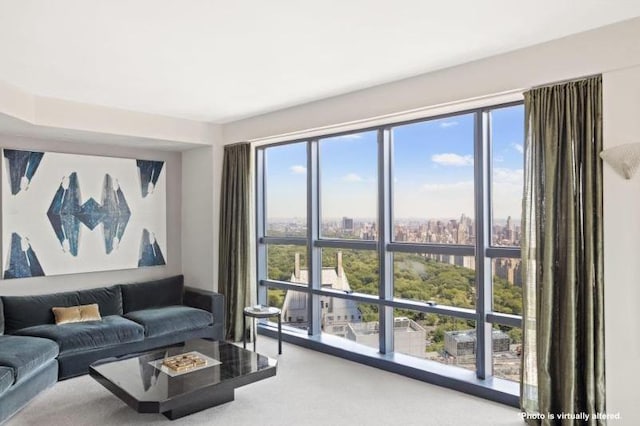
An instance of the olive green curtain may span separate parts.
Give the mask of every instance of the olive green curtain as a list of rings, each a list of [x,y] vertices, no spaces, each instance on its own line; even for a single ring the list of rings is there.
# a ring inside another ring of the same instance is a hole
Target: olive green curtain
[[[252,161],[251,146],[247,143],[225,146],[224,151],[221,187],[220,212],[219,265],[219,278],[218,289],[225,297],[225,336],[227,340],[236,341],[242,339],[242,312],[244,307],[252,305],[255,299],[254,294],[252,261],[253,253],[251,246],[253,240],[252,223]]]
[[[525,93],[526,138],[522,249],[524,288],[523,330],[524,334],[521,403],[524,412],[546,416],[543,420],[528,420],[533,424],[605,424],[605,420],[596,420],[594,414],[605,412],[602,190],[602,164],[599,157],[602,147],[602,84],[600,76],[567,83],[533,89]],[[582,413],[589,414],[589,420],[559,420],[560,414],[573,415]]]

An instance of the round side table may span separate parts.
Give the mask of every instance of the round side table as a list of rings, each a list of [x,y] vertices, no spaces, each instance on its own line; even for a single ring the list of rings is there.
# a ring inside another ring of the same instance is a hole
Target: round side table
[[[246,348],[246,317],[252,318],[253,332],[253,351],[256,352],[256,334],[255,319],[263,319],[277,316],[278,320],[278,353],[282,355],[282,338],[281,309],[273,307],[264,307],[264,306],[259,309],[252,307],[245,307],[243,310],[243,348]]]

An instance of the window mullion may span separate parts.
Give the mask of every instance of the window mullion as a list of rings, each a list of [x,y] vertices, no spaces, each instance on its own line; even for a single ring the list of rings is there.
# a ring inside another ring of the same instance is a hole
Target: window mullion
[[[308,225],[307,229],[308,249],[308,268],[309,272],[308,293],[308,316],[309,320],[308,335],[317,335],[321,333],[321,317],[320,298],[317,294],[313,294],[311,290],[321,288],[322,260],[321,248],[317,247],[315,243],[319,238],[319,213],[320,209],[319,202],[319,144],[318,140],[311,140],[307,146],[307,217]]]
[[[393,286],[392,282],[393,276],[392,254],[387,251],[387,246],[391,239],[392,226],[391,217],[391,140],[391,131],[388,127],[378,131],[378,231],[379,281],[379,295],[382,300],[393,300]],[[380,326],[379,347],[381,353],[388,353],[394,350],[393,340],[394,334],[394,326],[393,307],[383,305],[379,305],[379,322]]]
[[[266,211],[266,197],[265,182],[266,170],[265,149],[258,149],[256,152],[256,207],[256,229],[259,240],[266,235],[265,213]],[[267,278],[267,245],[260,243],[256,245],[256,264],[258,281]],[[268,304],[267,291],[267,287],[257,285],[257,302],[264,305]]]
[[[486,321],[486,314],[491,312],[492,291],[491,286],[491,270],[490,259],[485,256],[485,251],[491,235],[489,227],[489,176],[488,163],[490,142],[489,137],[489,113],[485,111],[478,111],[475,115],[475,134],[474,138],[475,168],[475,199],[476,233],[476,306],[477,317],[476,328],[476,373],[479,378],[484,379],[492,375],[492,337],[491,324]]]

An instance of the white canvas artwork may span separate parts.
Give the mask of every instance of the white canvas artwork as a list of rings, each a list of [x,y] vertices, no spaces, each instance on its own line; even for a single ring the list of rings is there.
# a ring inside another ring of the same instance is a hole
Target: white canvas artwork
[[[165,264],[167,251],[166,212],[166,163],[155,161],[4,149],[2,167],[2,240],[3,274],[4,279],[124,269]]]

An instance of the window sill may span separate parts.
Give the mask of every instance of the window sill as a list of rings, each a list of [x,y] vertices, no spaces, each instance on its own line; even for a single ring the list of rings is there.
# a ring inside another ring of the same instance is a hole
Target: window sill
[[[445,365],[435,362],[397,353],[387,354],[381,354],[377,350],[337,337],[324,334],[320,336],[310,336],[305,333],[291,331],[283,326],[282,335],[283,341],[325,353],[412,378],[518,408],[519,408],[519,383],[494,377],[484,380],[477,378],[475,372],[461,368]],[[257,325],[258,334],[277,338],[277,325],[266,322],[262,322]]]

